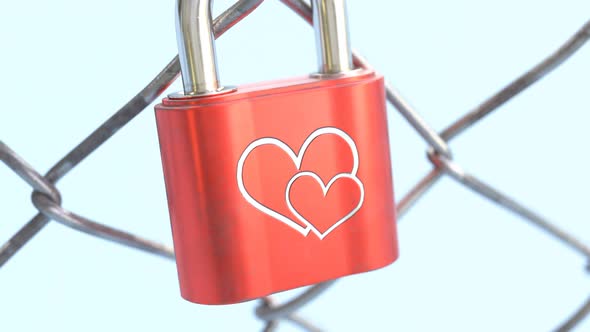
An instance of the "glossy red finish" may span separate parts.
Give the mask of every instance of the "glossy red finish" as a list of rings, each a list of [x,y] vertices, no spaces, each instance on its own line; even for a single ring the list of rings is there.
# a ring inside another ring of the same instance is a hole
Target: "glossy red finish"
[[[394,204],[383,78],[367,69],[350,77],[320,80],[308,77],[240,86],[237,91],[223,95],[188,99],[165,99],[155,109],[182,296],[189,301],[205,304],[230,304],[260,297],[277,292],[383,267],[393,262],[398,257]]]

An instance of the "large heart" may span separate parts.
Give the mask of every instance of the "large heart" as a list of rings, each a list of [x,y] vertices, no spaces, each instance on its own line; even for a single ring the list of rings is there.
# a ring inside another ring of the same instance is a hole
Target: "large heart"
[[[246,201],[258,210],[274,218],[305,236],[313,230],[316,235],[322,239],[335,228],[348,219],[362,206],[363,199],[359,200],[359,205],[351,212],[345,210],[342,214],[345,218],[340,218],[329,231],[319,231],[310,221],[295,213],[296,209],[289,203],[287,185],[284,189],[285,197],[285,203],[287,206],[291,205],[289,209],[295,216],[295,220],[278,211],[262,203],[260,199],[254,198],[247,189],[244,180],[244,164],[252,152],[261,147],[268,146],[276,147],[283,151],[292,161],[297,170],[300,170],[307,150],[314,140],[323,135],[334,135],[339,139],[345,142],[350,149],[352,156],[352,165],[350,173],[340,173],[335,176],[325,185],[317,174],[313,172],[301,172],[294,174],[289,183],[293,183],[298,178],[302,176],[297,174],[303,174],[313,173],[317,178],[322,188],[327,192],[333,182],[345,176],[356,179],[362,192],[364,197],[363,187],[361,182],[356,176],[359,166],[359,159],[358,150],[352,138],[346,133],[340,129],[333,127],[324,127],[316,130],[309,135],[305,140],[297,153],[286,144],[277,138],[269,137],[260,138],[249,144],[245,149],[239,158],[236,172],[238,187],[240,192]]]
[[[320,239],[324,238],[335,229],[343,223],[351,218],[362,206],[364,199],[364,187],[360,180],[355,176],[349,174],[343,173],[336,175],[325,185],[319,176],[312,172],[299,172],[289,181],[285,193],[285,197],[288,206],[291,211],[296,217],[310,228]],[[322,193],[319,196],[317,191],[318,183]]]

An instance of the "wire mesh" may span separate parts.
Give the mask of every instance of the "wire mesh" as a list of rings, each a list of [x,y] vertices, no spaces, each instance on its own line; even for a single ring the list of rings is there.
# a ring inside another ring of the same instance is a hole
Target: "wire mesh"
[[[438,133],[410,105],[392,85],[387,85],[387,99],[429,146],[427,156],[433,167],[396,205],[399,220],[442,177],[447,176],[479,195],[512,212],[531,224],[553,236],[588,260],[590,259],[590,248],[571,234],[567,233],[539,214],[502,192],[464,170],[462,166],[453,160],[449,142],[457,137],[555,69],[584,45],[590,38],[590,21],[585,24],[556,51],[463,116]],[[28,222],[0,248],[0,267],[7,263],[24,246],[52,220],[84,233],[170,259],[174,259],[174,253],[169,247],[94,221],[63,208],[61,196],[55,185],[58,181],[153,102],[179,75],[178,57],[175,57],[151,82],[126,104],[57,163],[43,176],[7,145],[0,141],[0,159],[33,189],[32,200],[39,213]],[[271,297],[262,299],[254,314],[266,323],[265,331],[274,331],[281,321],[287,321],[307,331],[319,331],[317,327],[297,315],[297,311],[329,289],[335,281],[330,281],[310,287],[292,300],[278,305]],[[264,0],[240,0],[214,20],[214,33],[217,38],[257,8]],[[570,331],[590,313],[590,298],[558,327],[556,331]],[[280,0],[307,22],[311,24],[311,8],[304,0]],[[354,61],[357,66],[371,67],[355,50]]]

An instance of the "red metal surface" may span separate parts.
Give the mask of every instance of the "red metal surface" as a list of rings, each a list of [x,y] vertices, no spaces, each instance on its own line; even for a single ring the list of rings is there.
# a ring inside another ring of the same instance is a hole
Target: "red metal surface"
[[[189,301],[205,304],[230,304],[256,298],[281,291],[383,267],[393,262],[398,256],[393,194],[383,78],[369,70],[354,76],[328,80],[301,78],[246,85],[229,94],[191,99],[164,99],[162,104],[156,106],[156,116],[182,296]]]

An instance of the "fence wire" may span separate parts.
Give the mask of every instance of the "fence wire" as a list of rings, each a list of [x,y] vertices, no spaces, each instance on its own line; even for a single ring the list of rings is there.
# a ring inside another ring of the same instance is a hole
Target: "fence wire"
[[[396,205],[399,221],[442,176],[447,176],[501,207],[510,211],[559,240],[580,254],[590,263],[590,248],[537,213],[466,171],[454,161],[448,142],[455,138],[555,69],[584,45],[590,38],[590,20],[556,51],[459,119],[451,124],[439,134],[419,115],[393,86],[386,84],[386,98],[429,145],[427,156],[433,167]],[[170,259],[174,259],[173,250],[167,246],[115,228],[110,227],[64,209],[61,205],[61,195],[55,185],[58,181],[159,97],[179,75],[180,68],[177,55],[151,82],[126,104],[51,168],[44,176],[39,173],[7,145],[0,141],[0,160],[33,188],[32,200],[39,213],[28,222],[0,248],[0,268],[5,264],[25,245],[52,220],[84,233]],[[255,311],[257,317],[267,323],[263,331],[275,331],[281,321],[289,322],[307,331],[320,331],[317,327],[297,315],[297,311],[327,290],[336,281],[329,281],[310,287],[295,298],[283,304],[277,304],[271,297],[263,298]],[[216,39],[257,8],[264,0],[240,0],[216,18],[212,24]],[[570,331],[590,314],[590,298],[575,312],[554,330],[560,332]],[[303,0],[280,0],[311,25],[311,6]],[[353,51],[355,66],[371,67],[357,52]]]

